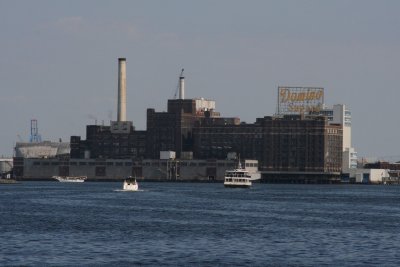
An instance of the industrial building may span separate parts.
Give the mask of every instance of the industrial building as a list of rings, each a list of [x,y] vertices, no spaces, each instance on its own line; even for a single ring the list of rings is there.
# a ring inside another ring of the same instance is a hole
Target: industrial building
[[[303,109],[299,103],[303,101],[309,102],[323,100],[323,88],[296,88],[294,94],[291,88],[280,88],[282,98],[280,107],[289,109],[291,113],[285,113],[284,109],[275,115],[259,118],[253,124],[241,123],[239,118],[223,117],[216,110],[215,101],[203,99],[185,99],[185,92],[183,70],[179,78],[179,98],[168,100],[168,108],[166,112],[157,112],[153,109],[147,109],[147,130],[137,131],[132,122],[127,120],[126,111],[126,59],[121,57],[118,61],[118,113],[116,121],[111,121],[109,126],[99,125],[87,125],[86,130],[86,139],[71,135],[70,154],[53,154],[47,157],[28,158],[17,154],[14,160],[16,176],[22,179],[46,178],[55,175],[86,175],[93,180],[121,179],[129,175],[142,176],[146,179],[166,180],[222,180],[224,171],[235,166],[237,158],[227,155],[239,155],[248,169],[257,165],[264,182],[330,183],[339,181],[342,164],[343,136],[343,125],[329,121],[326,115],[315,113],[319,106]],[[174,151],[176,156],[166,159],[160,158],[160,151]],[[296,115],[295,110],[303,111]],[[296,108],[291,101],[296,103]]]
[[[0,158],[0,178],[3,178],[10,177],[12,173],[13,165],[13,159],[11,158]]]
[[[194,138],[193,130],[196,124],[201,120],[205,118],[211,118],[217,121],[222,120],[226,123],[232,124],[239,119],[235,118],[220,118],[220,114],[215,111],[215,101],[202,99],[173,99],[168,101],[168,107],[167,112],[157,112],[153,109],[147,109],[147,137],[146,158],[158,158],[160,151],[166,151],[171,150],[176,152],[178,158],[184,157],[185,152],[193,152]]]
[[[36,119],[31,119],[31,131],[30,142],[25,142],[21,141],[16,143],[15,148],[14,157],[12,161],[13,168],[12,169],[12,176],[20,179],[29,176],[30,170],[29,166],[31,166],[34,161],[40,159],[46,161],[45,166],[50,165],[50,161],[58,161],[61,159],[68,159],[70,156],[70,143],[59,140],[59,142],[43,141],[42,142],[41,137],[38,131],[38,124]],[[41,176],[46,176],[46,168],[43,168]],[[53,176],[60,172],[58,169]]]

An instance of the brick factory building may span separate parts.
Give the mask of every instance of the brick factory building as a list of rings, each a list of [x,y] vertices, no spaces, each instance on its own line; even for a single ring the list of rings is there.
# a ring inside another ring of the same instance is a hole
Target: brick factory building
[[[279,88],[281,98],[281,114],[259,118],[253,124],[241,123],[239,118],[222,117],[215,110],[215,101],[202,99],[184,99],[184,79],[182,71],[179,81],[179,98],[168,100],[168,108],[166,112],[157,112],[152,108],[147,109],[147,130],[136,131],[132,122],[126,119],[126,60],[122,57],[119,61],[118,100],[118,112],[117,121],[111,121],[109,126],[99,125],[87,125],[86,130],[86,139],[82,140],[80,136],[70,136],[70,154],[62,156],[57,163],[53,158],[51,163],[32,160],[32,166],[27,166],[22,157],[14,158],[17,174],[22,177],[27,176],[30,168],[38,173],[42,171],[34,166],[56,166],[52,171],[48,170],[45,175],[67,175],[71,173],[84,172],[85,166],[93,166],[93,170],[86,169],[86,173],[91,172],[94,178],[115,177],[124,174],[132,175],[143,172],[145,166],[155,166],[149,172],[154,174],[162,169],[164,162],[151,162],[151,160],[160,160],[160,151],[172,151],[176,152],[175,172],[179,171],[179,161],[184,162],[186,166],[193,166],[189,161],[204,160],[196,166],[207,166],[206,172],[208,177],[215,177],[221,172],[214,168],[217,160],[227,160],[229,155],[239,155],[241,159],[256,160],[264,182],[281,182],[330,183],[339,181],[342,167],[343,125],[329,122],[326,116],[320,115],[291,114],[293,105],[301,100],[317,100],[317,106],[310,108],[311,112],[317,110],[324,102],[319,102],[323,97],[323,90],[319,88]],[[219,165],[227,166],[230,165],[220,161]],[[196,171],[187,170],[188,174]],[[294,101],[291,105],[287,101]]]

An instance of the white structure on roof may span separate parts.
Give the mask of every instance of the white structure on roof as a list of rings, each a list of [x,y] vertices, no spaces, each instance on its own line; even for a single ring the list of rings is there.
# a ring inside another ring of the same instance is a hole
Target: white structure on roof
[[[214,100],[209,100],[202,98],[195,98],[196,107],[196,111],[205,111],[214,110],[216,106]]]
[[[70,143],[62,142],[58,142],[42,141],[44,142],[32,143],[16,142],[15,153],[15,157],[32,158],[51,158],[57,156],[57,155],[68,154],[70,153]]]

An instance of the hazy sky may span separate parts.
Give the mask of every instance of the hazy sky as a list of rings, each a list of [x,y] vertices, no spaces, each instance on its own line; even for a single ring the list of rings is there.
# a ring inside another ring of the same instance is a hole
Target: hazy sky
[[[276,111],[277,86],[313,86],[325,88],[325,103],[329,105],[340,103],[346,104],[352,112],[353,145],[361,157],[384,157],[400,155],[400,123],[399,118],[400,108],[400,1],[375,0],[293,1],[242,0],[186,1],[163,0],[123,1],[37,1],[0,0],[0,104],[1,124],[0,155],[11,156],[18,135],[25,141],[29,140],[31,119],[37,119],[42,139],[56,141],[60,138],[68,142],[71,135],[85,136],[86,125],[95,123],[109,125],[110,119],[116,120],[117,88],[117,57],[127,57],[127,116],[139,130],[146,130],[146,109],[150,107],[160,111],[166,111],[167,99],[173,98],[181,68],[185,68],[186,98],[202,97],[215,100],[217,110],[224,116],[236,116],[249,123],[255,122],[256,118],[271,115]]]

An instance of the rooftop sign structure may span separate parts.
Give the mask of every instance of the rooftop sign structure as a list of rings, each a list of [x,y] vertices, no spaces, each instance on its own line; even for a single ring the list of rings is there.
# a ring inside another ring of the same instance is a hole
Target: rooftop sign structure
[[[302,114],[312,112],[318,112],[323,109],[324,101],[324,88],[314,87],[284,87],[278,86],[278,97],[277,114],[281,115]]]

